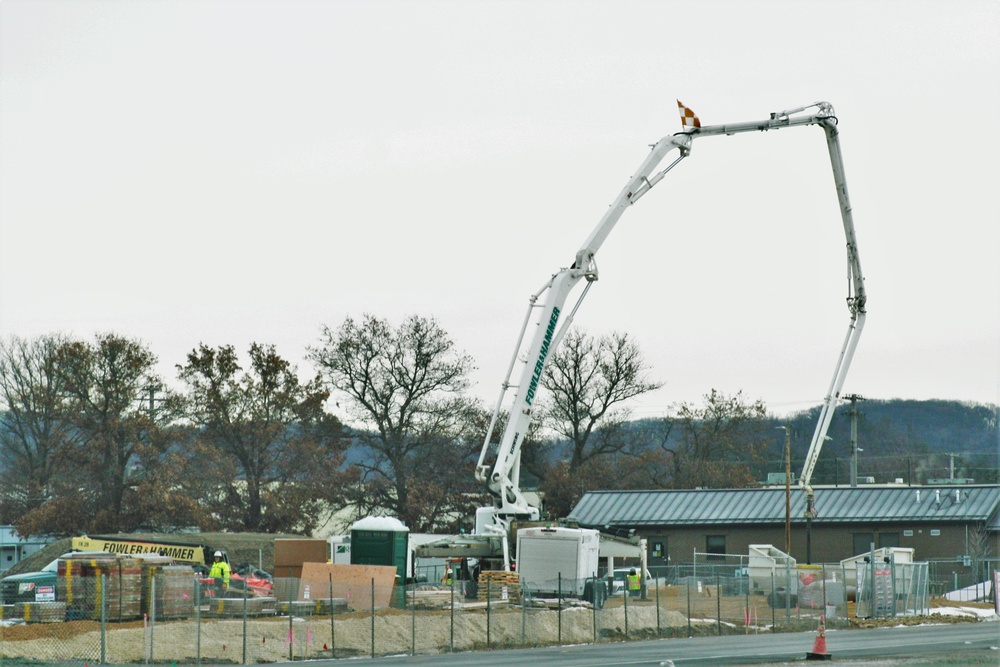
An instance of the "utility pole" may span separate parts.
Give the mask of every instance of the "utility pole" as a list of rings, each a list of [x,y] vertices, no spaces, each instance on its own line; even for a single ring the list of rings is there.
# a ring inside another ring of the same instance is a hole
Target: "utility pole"
[[[791,429],[790,424],[787,423],[783,426],[776,427],[785,431],[785,491],[786,509],[785,516],[785,553],[790,556],[791,548],[791,527],[790,498],[791,494],[790,489],[790,439]]]
[[[851,488],[856,488],[858,484],[858,454],[859,450],[857,436],[857,418],[859,413],[857,409],[857,401],[864,401],[864,397],[857,394],[851,394],[843,397],[851,402],[851,407],[848,413],[851,419],[850,441],[851,453],[850,484]]]
[[[147,397],[139,400],[142,404],[148,402],[148,415],[151,421],[155,421],[156,413],[156,403],[162,403],[167,399],[163,398],[159,398],[156,396],[157,392],[162,392],[163,386],[158,383],[152,383],[143,388],[143,391],[147,393]]]

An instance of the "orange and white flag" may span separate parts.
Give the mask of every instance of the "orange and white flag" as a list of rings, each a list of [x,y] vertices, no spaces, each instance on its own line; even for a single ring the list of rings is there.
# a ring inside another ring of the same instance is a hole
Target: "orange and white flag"
[[[686,130],[690,128],[700,128],[701,124],[699,119],[695,112],[686,106],[678,99],[677,102],[683,128]]]

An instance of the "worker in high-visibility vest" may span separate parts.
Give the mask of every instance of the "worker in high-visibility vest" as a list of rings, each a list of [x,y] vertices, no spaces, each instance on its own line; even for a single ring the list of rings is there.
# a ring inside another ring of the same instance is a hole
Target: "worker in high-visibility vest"
[[[450,566],[446,566],[444,574],[441,581],[442,585],[451,587],[452,583],[453,579],[452,580],[453,575],[452,570]]]
[[[223,555],[221,551],[215,551],[214,556],[214,561],[209,572],[209,577],[213,577],[216,597],[221,597],[226,589],[228,589],[230,580],[231,570],[229,563],[223,560]]]
[[[640,577],[634,568],[631,568],[626,578],[629,595],[633,597],[639,595],[641,586]]]

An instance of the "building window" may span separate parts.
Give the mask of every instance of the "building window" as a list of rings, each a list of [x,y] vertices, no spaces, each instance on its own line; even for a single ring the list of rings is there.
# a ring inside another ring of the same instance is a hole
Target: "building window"
[[[726,541],[724,535],[708,535],[706,538],[706,551],[709,555],[707,560],[723,560],[726,553]]]
[[[854,555],[865,554],[871,552],[871,545],[874,541],[874,533],[855,533],[853,536]]]

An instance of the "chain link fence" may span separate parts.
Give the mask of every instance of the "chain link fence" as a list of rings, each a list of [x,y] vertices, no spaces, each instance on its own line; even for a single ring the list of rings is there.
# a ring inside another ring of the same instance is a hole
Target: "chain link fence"
[[[1000,570],[1000,558],[986,558],[959,557],[952,559],[937,559],[928,561],[928,572],[930,593],[931,597],[939,597],[954,592],[963,591],[959,599],[987,601],[992,600],[993,592],[990,582],[994,571]]]
[[[275,579],[271,596],[255,596],[246,590],[205,588],[187,569],[160,568],[138,573],[99,572],[99,576],[70,578],[55,590],[54,600],[3,605],[0,623],[0,666],[43,663],[66,665],[162,663],[258,664],[290,660],[436,654],[459,651],[693,636],[815,630],[823,616],[827,627],[847,627],[853,614],[927,613],[928,564],[890,568],[865,566],[853,569],[835,565],[789,567],[751,576],[744,557],[726,557],[721,560],[650,569],[637,594],[615,585],[606,575],[583,581],[583,598],[560,592],[580,589],[576,582],[556,583],[555,593],[524,590],[513,573],[483,572],[478,580],[415,584],[404,587],[355,586],[347,589],[330,580],[326,586],[308,585],[295,578]]]

